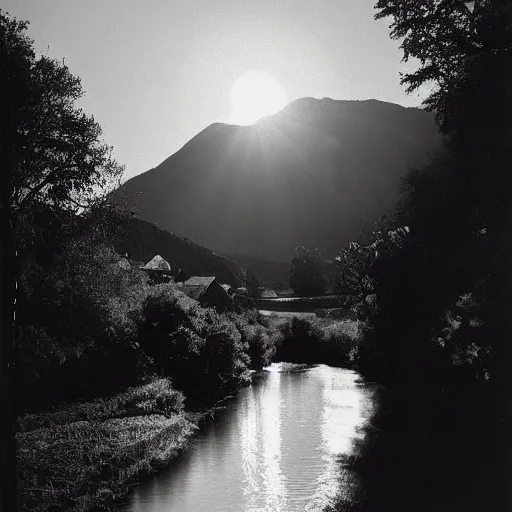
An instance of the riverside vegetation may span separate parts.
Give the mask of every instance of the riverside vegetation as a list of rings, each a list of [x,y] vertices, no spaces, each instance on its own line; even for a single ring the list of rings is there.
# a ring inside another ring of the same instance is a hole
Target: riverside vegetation
[[[25,318],[35,315],[20,333],[22,355],[18,369],[20,406],[25,410],[17,422],[19,510],[108,510],[128,491],[130,486],[160,469],[185,446],[201,420],[218,401],[249,382],[249,369],[258,370],[269,364],[272,358],[292,360],[295,352],[301,362],[347,362],[358,336],[357,321],[346,319],[335,322],[324,320],[263,318],[254,310],[219,314],[214,310],[201,307],[172,284],[153,284],[143,271],[120,265],[121,258],[107,244],[101,244],[86,230],[85,239],[72,240],[55,254],[51,267],[43,268],[34,261],[24,267],[22,283],[35,294],[24,299]],[[35,297],[47,305],[43,316],[31,301]],[[68,316],[69,322],[56,322]]]
[[[389,215],[377,224],[373,233],[359,243],[353,243],[339,254],[339,283],[358,297],[360,311],[366,315],[367,330],[356,357],[356,368],[366,377],[384,385],[378,411],[366,430],[366,440],[357,445],[353,456],[344,461],[359,477],[360,487],[354,500],[339,499],[334,511],[407,511],[510,510],[512,501],[508,480],[512,458],[510,439],[511,410],[509,396],[512,356],[510,339],[512,295],[511,192],[510,153],[512,134],[509,112],[512,108],[512,7],[510,2],[451,2],[442,0],[425,3],[378,0],[376,19],[389,18],[392,39],[400,40],[405,60],[418,58],[419,66],[401,78],[409,93],[428,83],[429,92],[423,104],[434,113],[446,143],[425,166],[412,169],[403,181],[403,198]]]
[[[31,226],[39,235],[20,256],[17,335],[18,349],[16,376],[18,417],[17,426],[18,486],[19,510],[109,510],[135,484],[161,468],[185,446],[203,418],[221,400],[249,382],[249,369],[260,370],[274,358],[287,357],[297,341],[301,347],[301,357],[312,363],[322,353],[326,363],[338,352],[340,361],[346,361],[358,332],[348,330],[358,321],[347,319],[337,321],[269,318],[262,317],[254,310],[230,311],[222,314],[200,305],[185,295],[173,283],[155,283],[150,277],[118,255],[111,244],[117,236],[118,214],[102,206],[76,217],[61,212],[57,215],[41,203],[32,208]]]

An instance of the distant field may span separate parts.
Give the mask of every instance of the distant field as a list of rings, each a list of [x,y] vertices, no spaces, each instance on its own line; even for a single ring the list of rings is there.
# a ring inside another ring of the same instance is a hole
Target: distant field
[[[330,296],[310,297],[283,297],[272,299],[254,299],[253,303],[256,308],[260,310],[268,311],[312,313],[319,309],[327,309],[340,308],[341,306],[342,297],[335,295],[328,295]]]
[[[297,312],[281,311],[259,310],[259,313],[263,316],[271,317],[288,318],[296,317],[305,318],[315,318],[317,313],[311,312]]]

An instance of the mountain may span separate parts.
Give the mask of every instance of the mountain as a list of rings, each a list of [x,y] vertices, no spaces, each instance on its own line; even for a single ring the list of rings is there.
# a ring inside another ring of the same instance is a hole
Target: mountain
[[[114,193],[114,201],[135,210],[139,216],[224,254],[249,254],[269,260],[290,262],[296,246],[318,247],[325,258],[331,258],[349,241],[358,238],[362,228],[368,227],[382,214],[391,208],[399,193],[400,178],[412,167],[426,162],[427,154],[442,142],[432,114],[422,110],[374,100],[358,101],[340,101],[329,99],[302,98],[291,103],[281,111],[250,126],[239,126],[216,123],[206,128],[159,166],[129,180]]]
[[[128,254],[129,259],[145,263],[152,259],[155,255],[159,255],[172,265],[183,269],[191,276],[216,276],[218,281],[235,287],[242,286],[242,279],[236,266],[231,260],[218,254],[187,239],[162,229],[155,225],[144,220],[133,217],[122,219],[122,229],[115,247],[119,254]]]

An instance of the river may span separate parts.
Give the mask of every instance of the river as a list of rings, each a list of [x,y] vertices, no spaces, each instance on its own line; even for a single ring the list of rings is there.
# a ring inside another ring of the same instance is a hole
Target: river
[[[354,440],[362,436],[360,428],[370,417],[373,407],[373,393],[371,387],[359,382],[359,375],[353,371],[321,365],[289,371],[291,365],[273,364],[266,371],[255,374],[252,385],[239,391],[223,411],[217,414],[193,440],[189,449],[172,462],[168,468],[149,482],[136,488],[127,505],[119,509],[125,512],[284,512],[319,511],[336,495],[344,494],[349,500],[355,477],[343,468],[339,458],[352,450]]]

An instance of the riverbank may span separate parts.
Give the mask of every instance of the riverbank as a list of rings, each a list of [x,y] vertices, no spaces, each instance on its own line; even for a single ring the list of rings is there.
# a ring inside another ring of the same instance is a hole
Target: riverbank
[[[128,494],[132,487],[147,479],[162,469],[186,447],[204,419],[214,414],[221,405],[200,411],[187,412],[183,411],[183,395],[170,387],[170,382],[165,379],[159,379],[111,397],[90,402],[76,404],[53,412],[27,415],[19,419],[17,426],[18,492],[18,510],[34,512],[63,511],[85,512],[92,510],[114,510],[116,503]]]
[[[334,499],[340,486],[339,475],[343,469],[339,462],[341,456],[351,453],[353,444],[360,436],[359,428],[364,425],[374,409],[373,387],[359,382],[359,376],[354,371],[322,365],[280,363],[271,365],[266,371],[254,373],[253,386],[239,390],[213,421],[207,421],[188,449],[152,480],[139,487],[130,496],[129,502],[119,509],[124,511],[209,512],[237,512],[253,510],[288,512],[319,510]],[[352,473],[346,472],[343,487],[350,496],[353,485]]]
[[[27,512],[112,510],[129,493],[131,488],[159,472],[187,446],[203,421],[214,415],[227,398],[204,410],[184,411],[184,394],[172,388],[170,379],[157,379],[146,385],[135,387],[111,397],[78,403],[50,412],[27,414],[17,421],[18,501],[19,512]],[[270,333],[283,327],[283,342],[279,344],[278,352],[285,353],[301,352],[301,360],[291,362],[336,364],[337,359],[346,359],[360,337],[361,323],[349,320],[337,321],[318,318],[314,323],[280,318],[267,318],[265,324]],[[310,352],[323,356],[310,361],[304,356]]]
[[[376,393],[378,408],[368,424],[363,428],[364,436],[356,442],[354,452],[343,460],[344,468],[356,475],[359,484],[355,499],[348,500],[342,495],[324,512],[389,512],[399,510],[422,512],[451,512],[499,510],[510,510],[512,495],[508,484],[509,436],[503,418],[499,417],[497,404],[488,398],[494,394],[485,382],[461,389],[427,390],[406,390],[402,392],[378,386]]]

